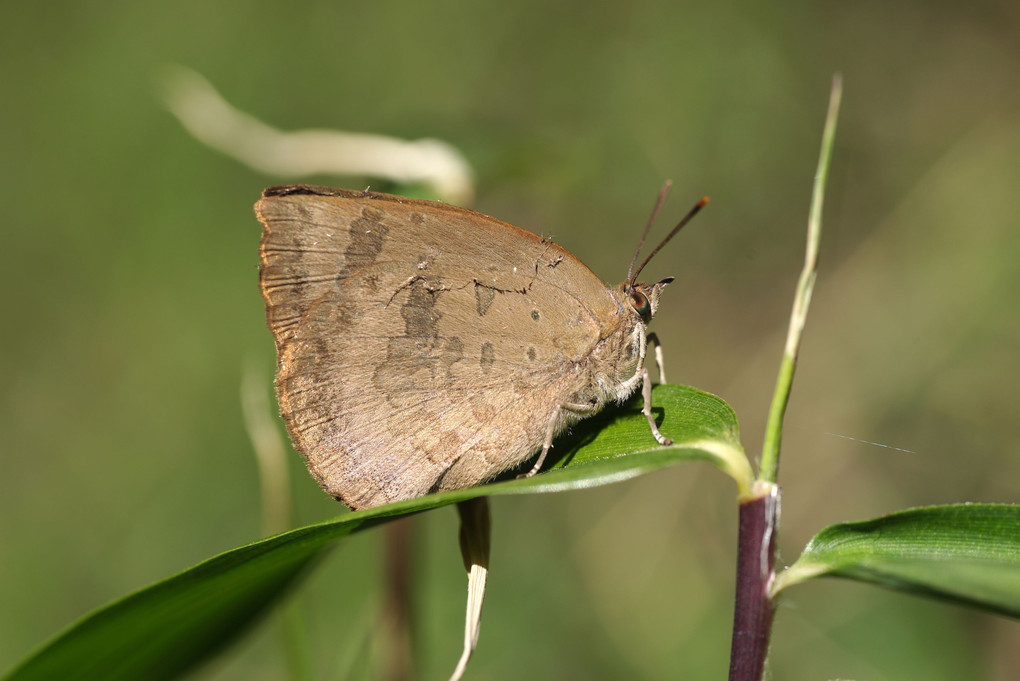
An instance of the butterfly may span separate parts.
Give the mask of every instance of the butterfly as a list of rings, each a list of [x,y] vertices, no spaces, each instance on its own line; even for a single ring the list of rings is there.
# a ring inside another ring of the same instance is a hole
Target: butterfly
[[[293,443],[324,490],[354,510],[482,483],[539,455],[527,474],[538,472],[556,434],[579,419],[595,414],[609,402],[622,402],[643,386],[645,416],[658,443],[671,443],[658,431],[650,412],[650,378],[643,364],[648,346],[646,327],[657,311],[660,295],[672,277],[650,285],[635,281],[645,263],[708,200],[704,198],[635,271],[633,259],[627,281],[608,287],[574,255],[547,239],[478,212],[440,203],[370,192],[303,185],[266,188],[255,209],[262,226],[260,285],[277,351],[276,389],[281,412]]]

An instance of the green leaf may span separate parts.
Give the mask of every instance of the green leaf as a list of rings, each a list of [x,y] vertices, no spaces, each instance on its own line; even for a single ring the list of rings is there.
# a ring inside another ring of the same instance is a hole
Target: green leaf
[[[778,577],[774,592],[818,576],[837,576],[872,583],[888,588],[956,602],[1012,617],[1020,617],[1020,505],[961,504],[912,509],[868,521],[833,525],[823,530],[812,539],[796,563]]]
[[[683,386],[659,386],[654,390],[653,415],[663,418],[660,429],[674,440],[673,446],[661,447],[653,440],[637,399],[578,424],[570,436],[556,440],[554,468],[528,479],[513,479],[473,488],[438,494],[339,516],[335,519],[291,531],[228,551],[99,609],[76,622],[6,675],[8,681],[36,679],[170,679],[223,648],[258,620],[281,595],[298,582],[338,539],[394,518],[484,495],[538,493],[590,487],[624,480],[684,460],[707,459],[732,475],[743,493],[751,483],[751,471],[740,445],[736,418],[729,406],[717,397]]]

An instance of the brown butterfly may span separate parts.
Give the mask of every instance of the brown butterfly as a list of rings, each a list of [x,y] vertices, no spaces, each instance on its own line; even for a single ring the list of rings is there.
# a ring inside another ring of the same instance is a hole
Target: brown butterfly
[[[644,411],[657,442],[671,444],[657,429],[650,412],[650,380],[643,366],[647,345],[646,326],[656,312],[661,291],[673,278],[650,285],[634,281],[644,263],[616,288],[607,286],[573,255],[548,240],[478,212],[438,203],[369,192],[300,185],[267,188],[255,210],[264,227],[261,245],[261,287],[278,353],[277,396],[293,442],[322,488],[354,510],[481,483],[541,452],[528,475],[538,471],[555,435],[571,423],[597,412],[608,402],[625,400],[641,385],[644,389]],[[704,198],[655,250],[652,255],[708,200]]]

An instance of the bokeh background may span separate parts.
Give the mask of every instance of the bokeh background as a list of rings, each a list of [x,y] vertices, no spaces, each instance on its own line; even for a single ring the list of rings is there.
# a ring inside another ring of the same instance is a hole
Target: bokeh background
[[[7,668],[59,629],[96,606],[260,535],[259,480],[238,397],[246,365],[259,368],[267,390],[275,358],[257,286],[258,225],[250,208],[264,186],[298,179],[257,173],[195,141],[158,101],[156,78],[166,64],[182,64],[205,75],[234,105],[284,129],[319,127],[446,140],[464,151],[478,173],[476,208],[556,239],[611,283],[623,278],[635,240],[664,178],[676,181],[660,230],[704,193],[713,196],[707,211],[649,267],[648,279],[676,274],[654,325],[666,348],[669,378],[719,394],[736,407],[749,454],[757,454],[802,253],[809,195],[831,75],[844,73],[845,94],[827,206],[820,275],[791,404],[780,479],[784,489],[782,552],[788,563],[822,526],[931,502],[1017,501],[1020,377],[1020,6],[1011,0],[792,3],[594,2],[184,2],[18,3],[6,6],[0,32],[3,332],[0,336],[0,667]],[[493,565],[479,648],[468,674],[477,679],[723,678],[728,660],[736,520],[733,484],[709,466],[691,464],[626,483],[584,492],[495,499]],[[776,679],[1014,679],[1020,666],[1020,624],[848,582],[818,581],[790,592],[777,615],[771,669]],[[297,594],[317,679],[370,678],[382,590],[380,532],[348,540]],[[449,507],[416,518],[416,665],[423,679],[446,678],[460,652],[465,581],[456,543],[456,513]],[[289,672],[273,620],[196,674],[201,679],[280,679]],[[296,524],[332,517],[342,509],[318,490],[294,454],[290,459]],[[361,187],[366,178],[317,177],[319,182]]]

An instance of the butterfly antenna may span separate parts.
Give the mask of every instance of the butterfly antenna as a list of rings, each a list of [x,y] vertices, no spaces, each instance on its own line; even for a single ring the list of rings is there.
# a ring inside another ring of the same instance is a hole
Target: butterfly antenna
[[[634,267],[644,242],[659,212],[665,201],[672,186],[672,180],[666,180],[659,194],[648,222],[636,248],[629,267],[626,281],[633,283],[634,279],[632,275]]]
[[[680,221],[666,237],[654,248],[637,269],[628,278],[628,283],[633,284],[639,274],[652,258],[656,254],[705,206],[709,201],[709,197],[706,196],[701,199]]]

